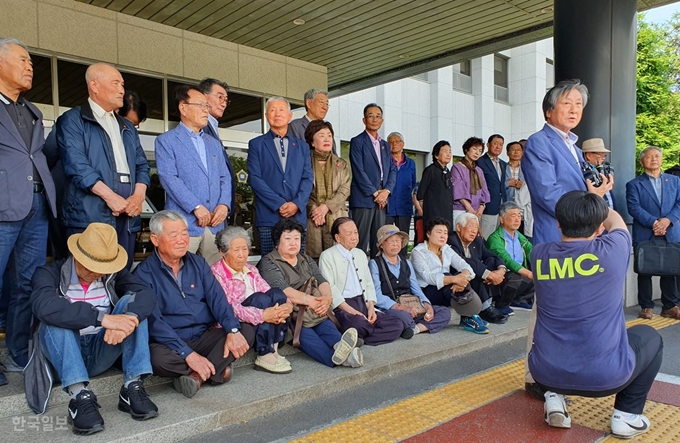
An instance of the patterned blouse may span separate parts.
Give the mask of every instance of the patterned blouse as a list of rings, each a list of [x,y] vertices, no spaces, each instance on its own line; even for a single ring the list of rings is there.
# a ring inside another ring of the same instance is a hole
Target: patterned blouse
[[[240,321],[254,325],[263,324],[263,309],[249,306],[243,306],[242,302],[248,298],[253,292],[266,292],[271,288],[266,281],[262,278],[257,268],[249,264],[245,265],[243,272],[239,273],[235,273],[227,267],[223,260],[219,260],[211,266],[212,272],[224,291],[228,302],[232,307],[236,316]],[[248,284],[245,283],[248,278]],[[249,291],[249,287],[253,290]]]

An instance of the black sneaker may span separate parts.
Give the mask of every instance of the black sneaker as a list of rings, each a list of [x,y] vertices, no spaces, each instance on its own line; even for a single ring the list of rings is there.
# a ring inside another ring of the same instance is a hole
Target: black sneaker
[[[149,396],[146,392],[142,381],[136,381],[129,383],[127,388],[123,385],[120,390],[118,408],[121,411],[129,413],[133,419],[141,421],[153,418],[158,416],[158,408],[149,398]]]
[[[497,324],[505,324],[508,320],[508,316],[501,313],[495,307],[491,306],[490,307],[480,312],[479,315],[482,319],[490,323]]]
[[[104,421],[98,410],[101,406],[97,402],[97,398],[92,391],[84,389],[76,395],[76,398],[70,400],[68,408],[68,423],[71,424],[73,433],[79,435],[87,435],[102,431],[104,430]]]

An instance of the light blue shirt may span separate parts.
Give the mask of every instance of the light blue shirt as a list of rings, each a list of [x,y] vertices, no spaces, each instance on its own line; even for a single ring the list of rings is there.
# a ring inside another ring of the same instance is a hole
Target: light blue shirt
[[[197,134],[181,122],[180,122],[179,126],[183,127],[188,133],[204,167],[207,172],[207,161],[205,144],[202,137],[203,137],[204,131],[202,130]]]
[[[218,127],[219,129],[219,123],[217,119],[211,115],[209,114],[208,118],[209,120],[208,124],[209,124],[212,129],[214,130],[215,134],[219,134]]]
[[[382,287],[380,277],[380,270],[379,265],[376,260],[382,260],[382,257],[378,257],[369,261],[369,267],[375,288],[377,300],[376,306],[382,310],[387,310],[392,308],[397,303],[389,296],[382,293]],[[419,297],[422,303],[431,303],[424,294],[417,280],[415,271],[410,261],[407,260],[407,264],[409,269],[409,278],[411,294]],[[398,256],[398,264],[393,264],[386,260],[387,268],[395,277],[399,277],[402,258]]]
[[[657,178],[647,174],[650,181],[654,189],[659,202],[660,203],[662,203],[662,175],[661,175]]]
[[[514,238],[503,228],[503,233],[505,241],[505,247],[512,260],[516,262],[522,266],[524,262],[524,253],[519,240],[519,236],[517,232],[515,232]]]

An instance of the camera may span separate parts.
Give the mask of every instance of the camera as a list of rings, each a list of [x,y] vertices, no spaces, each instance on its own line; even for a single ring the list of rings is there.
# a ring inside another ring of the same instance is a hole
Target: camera
[[[581,169],[585,180],[590,180],[594,187],[600,187],[603,182],[602,178],[600,174],[604,175],[605,177],[609,178],[614,169],[609,162],[604,162],[597,165],[593,165],[587,162],[581,162]]]

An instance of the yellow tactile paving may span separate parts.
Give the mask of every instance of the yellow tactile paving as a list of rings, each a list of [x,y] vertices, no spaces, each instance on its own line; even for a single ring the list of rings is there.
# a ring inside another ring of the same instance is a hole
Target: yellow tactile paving
[[[524,360],[517,360],[487,371],[429,391],[321,430],[292,441],[294,443],[368,443],[397,442],[421,433],[520,389],[524,387]],[[628,442],[651,443],[680,443],[680,408],[648,401],[645,408],[645,413],[653,423],[650,432],[633,440],[621,440],[609,435],[598,443]],[[573,423],[608,432],[614,396],[603,398],[570,397],[569,409]],[[627,322],[628,327],[638,324],[647,324],[658,330],[676,324],[680,321],[656,316],[652,321],[639,319]],[[407,412],[408,420],[403,419]]]

